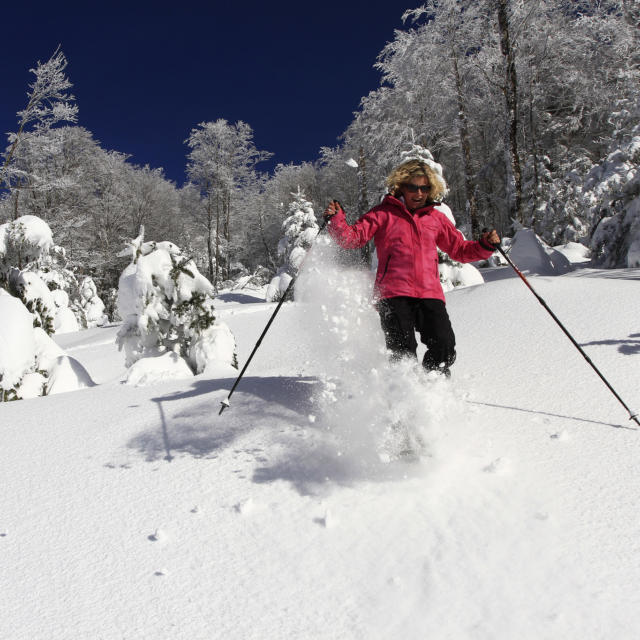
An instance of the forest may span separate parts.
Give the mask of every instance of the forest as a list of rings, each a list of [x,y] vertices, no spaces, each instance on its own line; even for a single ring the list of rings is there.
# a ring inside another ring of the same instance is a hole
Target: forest
[[[413,144],[428,149],[443,168],[449,188],[448,203],[466,237],[474,237],[488,224],[507,237],[520,227],[532,228],[550,246],[577,241],[589,247],[594,264],[606,267],[640,266],[640,101],[640,6],[632,0],[431,0],[404,13],[404,25],[381,50],[376,63],[381,84],[364,97],[336,146],[319,149],[318,157],[299,164],[278,164],[272,172],[260,168],[272,154],[255,146],[252,126],[229,115],[195,124],[185,135],[186,183],[179,185],[167,179],[162,170],[132,164],[125,150],[105,149],[82,124],[62,48],[32,70],[34,79],[3,154],[0,224],[28,215],[38,216],[50,226],[56,245],[64,248],[65,268],[93,278],[101,297],[108,301],[129,258],[118,254],[144,229],[144,239],[177,243],[218,290],[241,276],[254,273],[268,280],[284,264],[278,249],[291,202],[303,193],[319,217],[329,199],[338,198],[353,221],[384,196],[384,178]]]

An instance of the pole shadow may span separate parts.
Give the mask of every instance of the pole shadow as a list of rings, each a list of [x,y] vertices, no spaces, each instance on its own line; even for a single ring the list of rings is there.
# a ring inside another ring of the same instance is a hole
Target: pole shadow
[[[640,354],[640,334],[630,334],[628,338],[619,340],[609,339],[593,341],[581,344],[581,346],[603,345],[618,346],[618,351],[624,355],[635,355]]]
[[[476,401],[467,400],[466,402],[470,404],[515,411],[519,412],[552,417],[593,424],[604,426],[616,429],[623,429],[627,430],[638,431],[637,427],[629,427],[619,424],[610,423],[574,416],[565,415],[537,410],[527,409],[519,407]]]

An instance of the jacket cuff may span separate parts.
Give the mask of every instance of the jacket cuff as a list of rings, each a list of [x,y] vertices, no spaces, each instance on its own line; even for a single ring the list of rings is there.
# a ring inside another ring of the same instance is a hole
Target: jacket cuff
[[[492,253],[496,251],[496,247],[493,245],[487,242],[482,238],[479,241],[479,243],[483,249],[484,249],[491,252]]]

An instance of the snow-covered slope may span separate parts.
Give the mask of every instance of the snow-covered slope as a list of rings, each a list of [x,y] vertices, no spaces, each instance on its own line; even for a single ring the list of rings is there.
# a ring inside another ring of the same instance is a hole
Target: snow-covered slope
[[[485,272],[486,285],[449,292],[448,307],[457,333],[459,354],[451,382],[429,379],[404,366],[390,368],[381,352],[376,316],[365,300],[366,276],[321,272],[312,263],[302,301],[284,306],[223,416],[217,412],[233,381],[200,376],[142,387],[121,384],[124,358],[112,343],[117,328],[103,328],[55,337],[68,354],[79,360],[98,384],[90,389],[0,405],[2,503],[0,511],[0,637],[13,640],[270,638],[355,639],[637,638],[640,631],[640,432],[527,289],[507,268]],[[638,407],[640,370],[640,269],[603,271],[584,269],[560,276],[530,279],[623,397]],[[236,335],[242,365],[275,306],[239,298],[220,305],[220,315]],[[429,454],[420,460],[383,461],[388,425],[399,417],[426,440]]]

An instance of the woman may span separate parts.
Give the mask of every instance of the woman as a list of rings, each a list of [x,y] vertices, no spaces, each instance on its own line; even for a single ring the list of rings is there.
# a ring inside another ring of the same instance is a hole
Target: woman
[[[444,180],[427,164],[420,160],[408,160],[393,170],[387,180],[389,191],[380,205],[373,208],[352,225],[347,224],[344,212],[337,201],[330,202],[323,215],[329,220],[329,232],[338,244],[346,249],[362,247],[373,238],[377,250],[378,266],[375,282],[376,292],[379,299],[377,306],[388,349],[394,358],[409,356],[416,357],[417,343],[415,337],[416,329],[427,348],[423,361],[424,368],[450,376],[450,367],[456,359],[455,338],[446,309],[444,293],[439,279],[437,246],[456,261],[465,263],[489,258],[500,240],[495,230],[483,234],[480,241],[467,241],[442,211],[440,202],[446,191]]]

